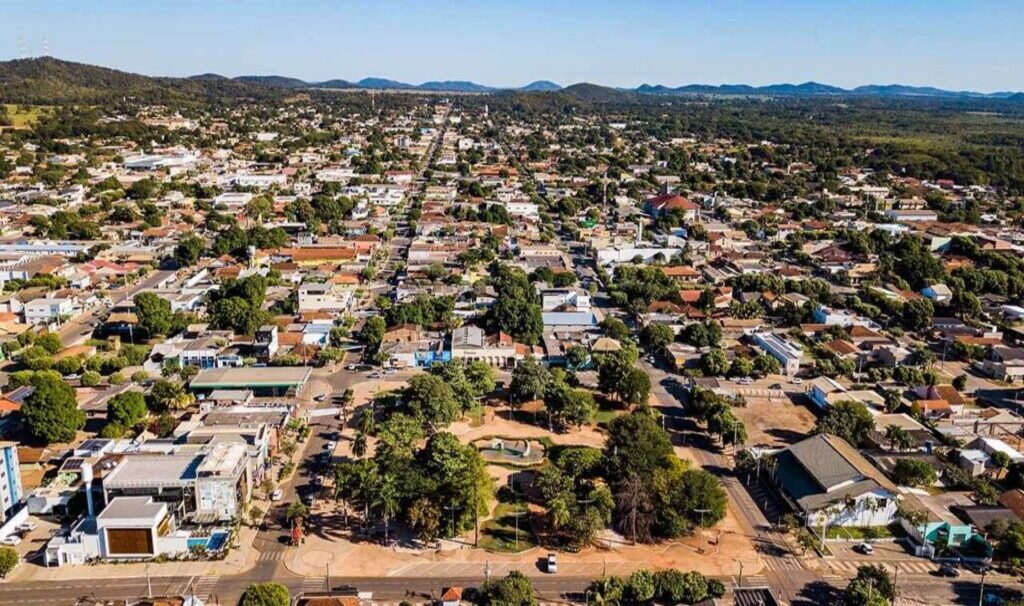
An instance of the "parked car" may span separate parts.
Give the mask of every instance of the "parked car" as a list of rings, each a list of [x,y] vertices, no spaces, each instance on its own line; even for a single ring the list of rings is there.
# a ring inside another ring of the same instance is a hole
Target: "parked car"
[[[317,396],[313,399],[317,402],[322,402],[326,399],[326,395],[322,394]]]
[[[803,381],[800,377],[796,377],[791,380],[791,383],[795,385],[799,385],[803,383]]]
[[[335,450],[337,443],[332,441],[333,442],[329,442],[325,443],[324,448],[327,452],[331,452]]]
[[[937,571],[937,575],[943,577],[957,578],[961,575],[961,571],[954,565],[949,563],[943,563]]]
[[[860,543],[854,547],[855,551],[856,551],[864,555],[868,555],[869,556],[874,554],[874,549],[872,545],[868,543]]]
[[[271,502],[277,502],[282,500],[283,494],[282,489],[277,489],[272,492],[270,498]]]
[[[37,528],[38,526],[35,522],[28,521],[21,524],[17,527],[18,530],[26,533],[31,532]]]
[[[546,567],[546,572],[553,574],[557,572],[557,561],[556,554],[552,553],[547,554]]]
[[[9,546],[15,546],[21,543],[22,539],[18,536],[13,534],[4,538],[0,543],[1,544]]]

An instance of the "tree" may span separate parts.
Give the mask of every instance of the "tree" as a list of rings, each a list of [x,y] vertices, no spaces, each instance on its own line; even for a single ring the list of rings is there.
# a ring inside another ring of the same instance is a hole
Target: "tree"
[[[876,565],[864,565],[858,567],[856,577],[848,585],[844,592],[843,603],[847,606],[888,606],[895,597],[895,588],[888,573],[883,567]]]
[[[569,370],[578,370],[584,368],[588,363],[590,359],[590,353],[584,346],[578,345],[572,345],[566,352],[566,362]]]
[[[153,385],[147,397],[147,404],[150,409],[154,411],[160,411],[169,409],[174,410],[180,410],[186,408],[192,404],[194,400],[194,396],[186,391],[183,386],[179,383],[165,379],[158,379]]]
[[[650,542],[652,538],[651,529],[655,521],[654,507],[647,487],[639,476],[635,474],[631,474],[620,481],[616,484],[614,497],[616,526],[621,533],[633,542]]]
[[[900,451],[908,450],[913,446],[914,441],[910,433],[906,430],[896,425],[890,425],[886,427],[885,434],[886,439],[889,441],[891,448]]]
[[[645,569],[641,569],[633,572],[625,583],[624,592],[626,599],[635,604],[644,604],[653,600],[656,594],[656,586],[655,575],[650,571]]]
[[[898,484],[915,487],[926,487],[932,485],[937,480],[937,475],[934,469],[925,461],[913,459],[899,459],[893,469],[893,478]]]
[[[729,369],[729,362],[725,353],[720,349],[712,349],[702,355],[700,360],[701,366],[705,374],[711,376],[721,376],[726,374]]]
[[[930,300],[921,298],[923,299],[911,299],[904,304],[901,311],[901,321],[904,327],[908,330],[915,331],[923,329],[931,325],[932,320],[934,313],[934,306]]]
[[[297,518],[305,518],[308,514],[308,509],[305,504],[300,501],[294,501],[287,507],[285,514],[286,519],[290,522]]]
[[[990,460],[992,467],[996,470],[996,474],[997,479],[1008,469],[1012,462],[1011,457],[1005,452],[1001,451],[997,451],[992,454]]]
[[[418,533],[420,540],[429,544],[438,538],[440,529],[441,511],[438,505],[426,497],[421,497],[412,503],[407,511],[408,520],[413,529]]]
[[[502,332],[512,335],[517,341],[527,344],[534,344],[538,342],[543,332],[543,320],[535,289],[525,273],[521,269],[507,265],[498,265],[493,285],[497,295],[495,302],[489,310],[486,318],[489,328],[496,332]]]
[[[488,580],[480,587],[478,601],[481,606],[536,606],[536,601],[532,582],[518,570],[512,570],[504,578]]]
[[[952,386],[958,391],[965,391],[967,387],[968,382],[968,378],[966,374],[962,374],[955,377],[952,381]]]
[[[874,422],[870,413],[862,403],[850,400],[841,400],[830,405],[818,420],[817,431],[821,433],[829,433],[841,437],[855,447],[859,447],[874,428]]]
[[[460,405],[451,386],[444,382],[440,377],[430,374],[416,375],[410,380],[405,392],[405,401],[409,408],[420,421],[434,430],[447,426],[459,418],[462,410]]]
[[[655,469],[666,465],[669,460],[676,458],[669,436],[658,424],[649,410],[640,408],[630,414],[617,417],[610,423],[604,452],[609,469],[609,475],[612,481],[616,482],[632,476],[638,476],[642,483],[649,483],[653,476]]]
[[[0,578],[6,578],[14,569],[18,564],[20,560],[18,552],[13,547],[5,546],[0,546]]]
[[[645,371],[637,367],[631,367],[622,378],[617,387],[616,391],[622,401],[628,405],[646,405],[649,400],[651,388],[651,382],[649,377]]]
[[[675,336],[673,330],[667,325],[663,324],[651,323],[644,327],[639,334],[641,344],[652,353],[660,353],[668,345],[674,341]]]
[[[239,606],[290,606],[290,595],[287,587],[278,583],[269,582],[267,583],[253,584],[246,588],[241,597],[239,602]]]
[[[151,336],[168,334],[172,326],[173,314],[170,302],[151,292],[147,291],[137,294],[133,300],[140,326]]]
[[[366,320],[360,332],[360,340],[364,343],[366,352],[370,357],[379,350],[386,330],[386,325],[384,319],[379,316],[372,316]]]
[[[708,588],[706,579],[702,574],[693,571],[684,573],[674,569],[668,569],[655,572],[654,579],[658,601],[669,604],[677,604],[681,602],[687,604],[693,604],[704,599],[707,595]]]
[[[550,374],[533,356],[526,356],[513,370],[510,385],[510,397],[513,404],[517,404],[541,398],[544,394],[551,379]]]
[[[30,433],[35,439],[48,444],[58,442],[69,442],[73,440],[78,430],[83,428],[86,420],[84,412],[78,409],[73,389],[63,382],[59,374],[52,371],[40,371],[35,374],[32,383],[35,389],[32,394],[28,396],[22,409],[22,414]]]
[[[950,306],[957,315],[964,319],[971,319],[976,318],[981,315],[982,309],[981,302],[977,295],[971,292],[962,290],[957,290],[954,294],[950,302]]]
[[[187,267],[195,264],[199,259],[205,244],[203,239],[193,235],[188,235],[180,240],[175,248],[173,257],[179,268]]]
[[[596,412],[596,406],[593,396],[588,391],[580,389],[574,389],[563,380],[554,380],[549,384],[544,396],[545,407],[550,416],[561,424],[571,424],[579,427],[590,422]]]
[[[149,413],[143,394],[136,391],[129,391],[115,395],[108,403],[108,412],[107,416],[108,422],[112,422],[127,428],[132,427],[145,418]]]
[[[620,342],[628,340],[630,336],[630,331],[623,321],[616,317],[612,316],[608,316],[599,324],[606,336]]]
[[[755,356],[753,363],[753,373],[761,377],[774,374],[779,374],[781,371],[781,363],[773,356],[763,353]]]
[[[730,365],[728,374],[733,377],[747,377],[753,374],[754,370],[753,364],[749,359],[741,357],[735,357]]]

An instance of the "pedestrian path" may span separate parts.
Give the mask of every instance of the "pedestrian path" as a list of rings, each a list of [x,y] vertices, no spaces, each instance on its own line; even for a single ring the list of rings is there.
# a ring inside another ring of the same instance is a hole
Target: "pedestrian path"
[[[770,570],[775,571],[791,571],[802,570],[803,566],[798,559],[791,557],[770,557],[764,559],[765,567]]]
[[[281,550],[279,551],[266,552],[262,552],[257,556],[257,561],[260,562],[282,561],[285,559],[286,551]]]
[[[302,582],[301,589],[302,593],[319,592],[327,590],[327,581],[325,577],[305,577]]]
[[[741,580],[737,577],[733,577],[733,585],[743,587],[763,587],[770,586],[768,578],[762,575],[744,575]]]
[[[210,597],[214,592],[221,577],[208,575],[203,575],[192,583],[191,592],[197,597],[204,601],[208,601]]]
[[[901,574],[930,574],[939,569],[939,564],[926,560],[902,560],[896,561],[874,560],[830,560],[827,565],[833,573],[848,576],[856,575],[858,566],[867,565],[878,565],[891,572],[897,568]]]

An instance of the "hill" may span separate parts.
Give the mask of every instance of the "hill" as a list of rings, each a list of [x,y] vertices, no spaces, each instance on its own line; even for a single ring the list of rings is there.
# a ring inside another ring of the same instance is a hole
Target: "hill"
[[[603,104],[608,103],[625,103],[636,99],[636,95],[629,91],[624,91],[612,88],[589,83],[578,83],[562,89],[562,92],[575,98],[586,102]]]
[[[0,62],[0,100],[13,103],[48,104],[101,103],[130,98],[150,103],[185,102],[217,98],[266,98],[275,94],[272,87],[256,86],[209,74],[194,78],[156,78],[95,66],[46,57]]]
[[[245,76],[239,76],[233,79],[245,83],[279,87],[286,88],[306,88],[310,84],[300,79],[273,75],[267,76],[247,75]]]
[[[539,80],[522,87],[519,90],[526,92],[550,92],[562,90],[562,87],[556,83],[545,80]]]

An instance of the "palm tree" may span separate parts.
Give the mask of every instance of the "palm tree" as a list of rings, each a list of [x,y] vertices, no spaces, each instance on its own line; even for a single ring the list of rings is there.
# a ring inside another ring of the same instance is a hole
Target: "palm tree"
[[[374,407],[372,401],[369,405],[363,408],[359,420],[357,427],[357,430],[361,433],[369,435],[373,434],[376,426],[375,420]]]
[[[378,491],[375,498],[374,503],[375,508],[379,510],[384,520],[385,526],[385,544],[389,544],[389,527],[391,519],[399,512],[399,499],[395,480],[392,475],[387,474],[383,476],[378,484]]]
[[[891,446],[898,451],[902,451],[910,449],[913,445],[913,440],[910,434],[904,429],[895,425],[889,425],[885,431],[885,438],[889,441]]]
[[[572,515],[565,498],[557,497],[550,500],[548,504],[547,511],[550,523],[553,530],[558,531],[565,527],[571,521]]]
[[[356,435],[353,441],[352,448],[352,452],[356,457],[361,459],[366,455],[367,449],[367,438],[366,434],[360,431]]]

